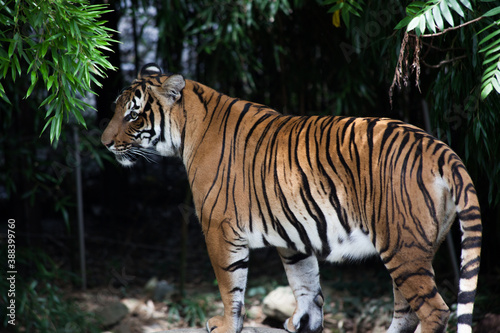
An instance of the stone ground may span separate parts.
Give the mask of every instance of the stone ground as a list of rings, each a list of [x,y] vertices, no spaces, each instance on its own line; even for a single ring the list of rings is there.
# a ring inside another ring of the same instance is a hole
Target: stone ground
[[[130,291],[126,297],[114,294],[107,289],[96,289],[85,292],[76,292],[71,295],[83,309],[94,313],[101,319],[103,332],[124,333],[150,333],[182,328],[204,328],[205,319],[222,312],[222,304],[216,293],[205,293],[195,286],[191,286],[188,292],[189,296],[183,300],[175,300],[178,296],[174,294],[169,295],[162,301],[153,300],[151,293],[139,288]],[[367,332],[378,333],[385,332],[391,317],[390,308],[392,302],[390,298],[386,297],[381,302],[365,299],[364,306],[367,315],[352,317],[345,313],[333,309],[343,305],[330,301],[325,308],[325,333],[349,332]],[[244,327],[281,328],[283,318],[273,318],[263,313],[275,310],[263,309],[263,295],[259,294],[246,299],[247,312]],[[287,308],[287,304],[282,304],[283,308]]]

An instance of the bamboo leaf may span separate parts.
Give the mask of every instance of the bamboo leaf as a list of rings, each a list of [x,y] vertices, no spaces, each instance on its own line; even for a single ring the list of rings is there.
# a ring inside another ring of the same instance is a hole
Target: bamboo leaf
[[[408,32],[413,30],[419,25],[420,21],[420,17],[418,16],[416,16],[410,21],[407,27],[407,30]]]
[[[481,98],[482,100],[486,99],[493,89],[493,87],[491,83],[488,83],[482,87],[481,94]]]
[[[394,29],[397,30],[401,29],[407,26],[412,19],[410,16],[405,16],[395,27]]]
[[[495,52],[498,50],[498,44],[500,44],[500,37],[499,39],[495,39],[495,41],[494,41],[487,46],[478,51],[480,53],[486,52],[484,56],[488,56],[490,53]]]
[[[420,35],[425,33],[426,22],[426,18],[425,15],[420,15],[419,22],[419,26],[417,27],[418,31],[417,35]]]
[[[459,15],[464,18],[465,18],[465,15],[459,3],[455,0],[448,0],[449,2],[449,6]]]
[[[432,10],[431,9],[427,9],[429,10],[425,11],[425,17],[428,29],[434,33],[436,33],[436,26],[434,22],[434,18],[432,14]]]
[[[432,12],[435,22],[440,31],[444,30],[444,24],[440,9],[438,8],[440,7],[436,6],[432,8]]]
[[[0,96],[4,101],[10,105],[12,105],[6,94],[3,86],[0,81]]]
[[[500,14],[500,6],[499,6],[497,7],[496,7],[490,10],[484,14],[483,15],[483,16],[488,17],[493,16],[499,14]]]
[[[498,80],[496,76],[493,78],[492,78],[491,82],[494,88],[497,92],[499,95],[500,93],[500,85]]]
[[[446,2],[445,1],[441,1],[439,5],[439,7],[443,16],[450,26],[454,27],[454,22],[453,17]]]
[[[473,11],[473,9],[469,0],[460,0],[461,3],[468,9],[472,11]]]
[[[500,52],[500,45],[498,45],[498,46],[488,50],[484,55],[486,57],[490,56],[491,54],[498,53],[499,50]],[[500,54],[497,54],[497,58],[500,57]],[[500,43],[496,43],[494,44],[498,44]],[[498,41],[500,41],[499,39]]]
[[[481,45],[491,39],[499,34],[500,34],[500,29],[497,30],[491,33],[480,41],[479,44],[480,45]]]

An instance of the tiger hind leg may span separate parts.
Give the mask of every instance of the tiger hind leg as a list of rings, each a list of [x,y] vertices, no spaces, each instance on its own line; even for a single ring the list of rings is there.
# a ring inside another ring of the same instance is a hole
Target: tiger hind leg
[[[395,299],[395,304],[394,319],[388,332],[414,332],[416,325],[414,313],[420,322],[421,332],[445,333],[450,311],[437,289],[434,278],[434,273],[431,264],[431,260],[423,259],[424,260],[414,259],[409,261],[405,261],[393,267],[389,264],[386,264],[394,283]],[[409,305],[410,309],[402,307],[406,304],[402,301],[403,297]],[[393,262],[398,260],[390,260]]]
[[[278,251],[282,260],[287,276],[290,285],[293,291],[297,304],[296,308],[291,318],[286,320],[284,327],[288,332],[309,333],[318,333],[323,331],[323,305],[324,301],[319,280],[319,270],[317,258],[313,255],[309,255],[301,253],[288,249],[279,248]]]
[[[415,313],[411,308],[409,304],[398,289],[396,285],[393,282],[394,300],[394,312],[392,321],[387,333],[414,333],[419,323],[419,319]]]

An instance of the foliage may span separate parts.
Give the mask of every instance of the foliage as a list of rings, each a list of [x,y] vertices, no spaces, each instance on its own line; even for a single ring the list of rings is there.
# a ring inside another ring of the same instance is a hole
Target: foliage
[[[500,12],[500,6],[491,9],[482,15],[471,20],[456,26],[451,10],[458,14],[461,20],[467,19],[466,10],[473,12],[473,8],[469,0],[460,0],[461,4],[454,0],[432,0],[427,2],[412,2],[406,9],[407,15],[394,29],[400,29],[406,26],[408,32],[415,30],[417,36],[424,35],[426,28],[434,33],[425,37],[432,37],[446,32],[444,28],[444,20],[451,26],[446,30],[448,31],[454,28],[460,28],[480,20],[487,17],[497,16]],[[484,72],[481,80],[482,84],[481,89],[481,98],[484,99],[489,95],[494,88],[500,95],[500,39],[495,38],[500,32],[500,19],[495,21],[476,33],[477,36],[488,30],[492,32],[482,38],[478,45],[480,50],[473,50],[473,52],[485,53],[485,59],[483,62]],[[441,33],[436,33],[438,29]]]
[[[192,75],[210,77],[214,77],[233,73],[228,79],[238,85],[243,84],[247,93],[258,88],[255,82],[254,73],[262,71],[262,64],[259,58],[255,57],[255,38],[261,32],[265,32],[272,28],[277,18],[281,14],[287,15],[291,13],[291,4],[286,0],[271,1],[229,0],[216,1],[212,0],[204,0],[192,2],[188,4],[172,0],[162,4],[159,9],[158,24],[160,36],[158,44],[159,50],[159,58],[164,58],[165,66],[170,70],[179,70],[183,67],[181,63],[182,57],[178,55],[187,47],[199,57],[187,60],[192,64],[190,69],[194,67]],[[271,54],[277,57],[280,50],[278,45],[274,50],[270,50]],[[224,71],[219,70],[224,67]]]
[[[168,308],[168,314],[171,320],[174,322],[180,321],[181,319],[187,323],[192,327],[197,326],[201,326],[205,325],[207,319],[207,315],[213,308],[213,301],[209,301],[208,296],[199,296],[201,297],[183,298],[177,302],[171,301],[166,302]]]
[[[479,31],[478,35],[484,32],[494,30],[494,31],[483,37],[477,46],[482,46],[478,53],[484,53],[483,67],[486,67],[482,77],[481,96],[483,100],[492,92],[493,88],[500,94],[500,39],[498,36],[500,33],[500,18]],[[483,15],[483,17],[488,17],[500,14],[500,6],[492,9]]]
[[[48,255],[41,251],[24,251],[17,250],[16,265],[23,274],[16,275],[15,289],[16,309],[16,332],[38,332],[42,333],[57,332],[89,332],[101,332],[92,314],[82,310],[73,302],[65,297],[63,291],[57,284],[66,284],[75,279],[74,275],[57,266]],[[0,282],[1,290],[9,290],[8,282],[4,277]],[[0,250],[2,257],[7,257],[6,247],[2,246]],[[3,303],[7,305],[7,292],[1,294]],[[1,325],[7,328],[7,316]]]
[[[24,98],[30,97],[40,79],[47,92],[37,92],[44,96],[39,108],[44,108],[46,121],[43,130],[50,126],[50,139],[52,143],[59,138],[64,118],[72,114],[81,125],[87,126],[82,113],[85,109],[92,109],[92,106],[85,102],[82,97],[93,92],[92,84],[101,85],[96,77],[104,77],[104,70],[114,68],[103,55],[102,50],[109,50],[108,46],[115,41],[110,37],[111,30],[104,25],[105,21],[99,21],[100,17],[107,12],[106,5],[90,5],[88,0],[68,1],[64,0],[29,2],[18,0],[0,1],[0,21],[2,22],[0,32],[0,79],[16,81],[17,77],[28,76],[30,84],[24,94]],[[14,102],[4,89],[4,83],[0,82],[0,97],[8,103]]]
[[[402,107],[405,112],[403,119],[417,124],[425,122],[427,109],[432,123],[432,134],[450,144],[465,161],[476,182],[486,181],[488,190],[479,192],[488,193],[489,203],[499,202],[500,174],[500,163],[492,157],[500,154],[500,141],[495,133],[500,121],[498,111],[500,107],[500,49],[498,37],[500,6],[490,1],[446,0],[425,1],[407,2],[405,17],[398,14],[398,9],[390,10],[397,22],[388,24],[393,31],[380,29],[369,42],[360,43],[360,30],[373,22],[373,17],[382,16],[382,5],[368,2],[362,14],[351,15],[350,25],[346,32],[352,46],[343,48],[345,55],[360,57],[354,61],[361,67],[352,66],[346,75],[358,77],[357,71],[364,73],[380,66],[373,58],[380,59],[392,68],[396,67],[393,73],[393,83],[388,94],[393,101],[393,87],[406,88],[403,96],[396,99],[396,107]],[[411,75],[415,77],[415,84],[421,97],[424,108],[406,105],[408,99],[419,98],[409,84]],[[387,52],[398,50],[400,56],[396,59]],[[381,75],[378,82],[383,83],[387,78]],[[391,1],[387,7],[393,7]]]
[[[340,17],[341,17],[346,26],[349,27],[350,19],[350,15],[354,15],[360,17],[363,10],[363,6],[365,5],[363,0],[327,0],[322,3],[324,6],[335,4],[329,9],[328,13],[333,13],[332,22],[334,26],[339,27],[341,26],[340,21]]]

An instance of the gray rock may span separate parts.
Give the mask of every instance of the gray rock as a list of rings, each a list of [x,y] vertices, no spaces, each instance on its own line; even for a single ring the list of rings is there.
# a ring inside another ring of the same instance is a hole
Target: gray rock
[[[292,316],[296,306],[296,301],[292,289],[288,286],[284,287],[279,287],[272,291],[264,298],[263,303],[263,313],[267,316],[284,322],[287,319]]]
[[[286,333],[286,331],[281,329],[270,328],[264,327],[244,327],[242,331],[242,333]],[[166,331],[158,332],[156,333],[207,333],[206,329],[198,328],[187,328],[183,329],[175,329]]]
[[[107,327],[117,323],[125,317],[129,312],[128,308],[122,302],[116,301],[118,302],[113,302],[105,305],[99,308],[95,312],[96,316],[99,320],[103,327]]]

